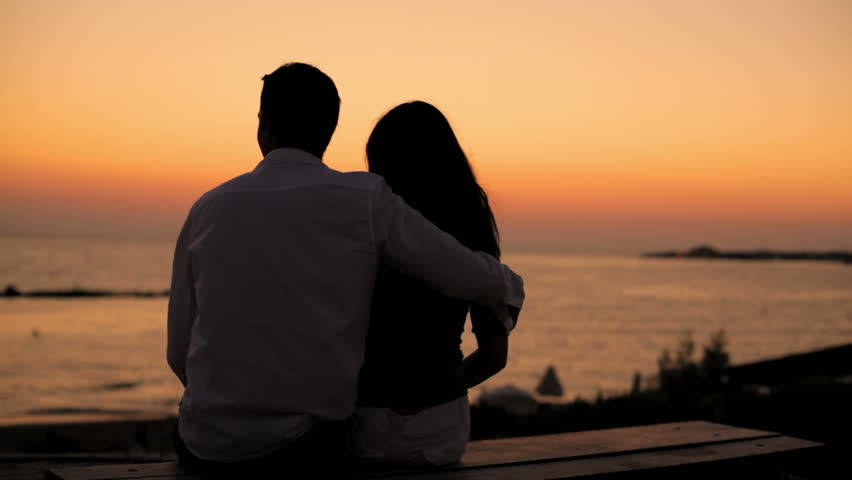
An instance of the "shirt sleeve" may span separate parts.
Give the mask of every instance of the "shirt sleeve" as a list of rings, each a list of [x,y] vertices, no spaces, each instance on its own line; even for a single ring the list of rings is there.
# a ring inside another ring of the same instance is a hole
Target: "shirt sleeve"
[[[174,254],[172,275],[167,316],[167,361],[172,370],[185,386],[187,382],[185,367],[187,354],[189,347],[192,327],[197,311],[197,306],[189,250],[189,246],[191,234],[191,216],[186,220],[178,238]]]
[[[475,252],[465,247],[450,235],[440,230],[391,191],[383,179],[370,192],[370,217],[374,243],[383,262],[399,272],[420,280],[446,296],[466,300],[488,309],[503,325],[507,333],[513,329],[524,298],[523,279],[486,252]]]
[[[505,336],[509,334],[504,328],[502,322],[495,318],[493,313],[488,309],[475,305],[471,305],[470,312],[470,318],[472,330],[476,335],[491,336]]]

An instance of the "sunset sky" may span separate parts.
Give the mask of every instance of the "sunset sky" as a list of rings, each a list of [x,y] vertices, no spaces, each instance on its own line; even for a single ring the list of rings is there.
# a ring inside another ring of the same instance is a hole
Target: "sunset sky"
[[[416,98],[431,102],[447,114],[493,201],[508,249],[552,249],[581,252],[608,252],[687,247],[706,242],[725,248],[852,248],[852,2],[847,0],[567,1],[228,1],[0,1],[0,103],[0,233],[33,233],[173,237],[193,200],[216,184],[253,168],[261,158],[255,136],[261,76],[287,61],[311,62],[335,79],[342,99],[340,123],[324,161],[340,170],[364,170],[364,144],[377,119],[393,105]]]

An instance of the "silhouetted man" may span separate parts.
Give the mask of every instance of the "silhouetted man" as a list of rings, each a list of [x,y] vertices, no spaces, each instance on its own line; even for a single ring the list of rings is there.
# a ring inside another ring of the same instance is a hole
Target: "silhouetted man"
[[[328,76],[308,64],[290,63],[263,78],[257,139],[264,157],[255,169],[207,192],[193,206],[177,240],[168,315],[168,363],[186,388],[180,406],[177,447],[183,458],[207,464],[273,460],[297,463],[326,462],[342,451],[342,438],[336,424],[351,415],[355,406],[358,373],[362,363],[374,281],[380,261],[446,295],[485,304],[511,329],[524,297],[521,278],[487,254],[470,251],[434,226],[390,191],[383,178],[366,172],[341,173],[326,167],[321,159],[337,125],[340,102],[336,87]]]

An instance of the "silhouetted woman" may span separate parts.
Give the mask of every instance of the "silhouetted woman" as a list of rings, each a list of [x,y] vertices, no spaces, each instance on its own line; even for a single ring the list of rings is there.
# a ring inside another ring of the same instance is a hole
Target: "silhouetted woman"
[[[352,421],[351,442],[354,456],[361,460],[426,466],[456,463],[461,457],[469,437],[470,423],[467,390],[500,371],[506,364],[508,337],[504,327],[486,311],[463,301],[447,298],[420,283],[388,269],[382,269],[377,278],[364,364],[360,376],[358,409]],[[436,225],[471,249],[500,257],[498,230],[485,192],[478,184],[472,169],[448,121],[438,109],[427,103],[417,101],[398,105],[379,120],[367,143],[367,158],[370,171],[383,176],[394,192]],[[460,346],[466,317],[469,310],[478,349],[464,359]]]

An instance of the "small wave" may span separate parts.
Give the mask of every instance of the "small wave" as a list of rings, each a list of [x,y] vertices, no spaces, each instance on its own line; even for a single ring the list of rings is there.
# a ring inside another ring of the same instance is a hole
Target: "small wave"
[[[711,300],[713,299],[712,295],[702,290],[674,284],[660,284],[656,285],[650,285],[630,287],[622,289],[622,294],[629,297],[635,297],[656,300],[700,301]]]
[[[100,391],[106,391],[127,390],[135,388],[141,385],[144,382],[117,382],[96,386],[87,390],[90,391],[95,392]]]

